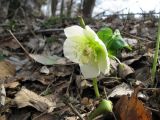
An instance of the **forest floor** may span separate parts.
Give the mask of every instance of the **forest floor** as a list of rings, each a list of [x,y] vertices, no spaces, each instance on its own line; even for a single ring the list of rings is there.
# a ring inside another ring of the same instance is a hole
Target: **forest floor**
[[[80,72],[78,64],[73,63],[64,57],[63,52],[63,44],[66,38],[63,31],[65,27],[78,24],[78,19],[58,19],[42,20],[38,19],[34,20],[11,20],[4,23],[0,24],[0,120],[76,120],[78,119],[85,120],[90,112],[97,107],[99,100],[95,98],[94,92],[91,79],[84,79]],[[153,62],[154,51],[156,43],[158,24],[158,19],[153,16],[139,19],[131,18],[120,19],[116,16],[112,16],[102,20],[86,20],[86,24],[87,24],[96,31],[103,26],[107,26],[113,29],[119,29],[126,42],[132,47],[131,51],[123,49],[118,56],[121,62],[125,63],[125,67],[121,69],[116,61],[111,60],[112,69],[111,70],[110,75],[100,75],[98,78],[98,84],[102,98],[109,98],[113,103],[113,111],[116,116],[117,120],[160,120],[160,75],[159,58],[156,75],[157,87],[152,89],[151,84],[151,70]],[[113,120],[115,119],[111,113],[107,113],[96,118],[99,120]],[[16,38],[14,38],[8,30],[12,31]],[[52,60],[49,66],[47,61],[48,59]],[[17,38],[22,46],[20,46],[16,40]],[[141,86],[142,87],[137,90],[137,86]],[[130,118],[125,114],[130,114]]]

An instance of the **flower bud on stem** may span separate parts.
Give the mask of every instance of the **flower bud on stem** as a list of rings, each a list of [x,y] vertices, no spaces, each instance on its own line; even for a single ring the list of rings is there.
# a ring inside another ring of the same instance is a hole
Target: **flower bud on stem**
[[[113,106],[111,101],[110,100],[102,99],[102,100],[96,109],[92,112],[90,114],[88,118],[88,120],[92,120],[96,117],[102,114],[104,114],[108,112],[112,112]]]
[[[79,22],[81,27],[85,29],[85,25],[86,26],[84,21],[82,17],[82,16],[77,17],[79,18]]]

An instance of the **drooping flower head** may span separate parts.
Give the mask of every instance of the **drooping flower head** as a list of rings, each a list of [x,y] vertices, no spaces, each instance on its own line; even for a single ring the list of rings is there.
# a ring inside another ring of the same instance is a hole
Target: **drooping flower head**
[[[99,39],[97,35],[89,26],[85,26],[85,29],[84,29],[79,26],[75,25],[64,29],[65,34],[67,37],[66,42],[65,40],[63,48],[64,54],[64,56],[68,58],[70,60],[74,62],[79,64],[80,68],[82,73],[85,78],[92,78],[97,77],[100,73],[101,72],[105,74],[109,72],[110,66],[110,62],[108,57],[108,53],[106,48],[103,42]]]

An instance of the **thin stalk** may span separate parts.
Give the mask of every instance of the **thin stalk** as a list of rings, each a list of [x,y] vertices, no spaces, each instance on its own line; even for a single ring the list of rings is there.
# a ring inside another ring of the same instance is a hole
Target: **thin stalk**
[[[96,98],[100,98],[99,90],[98,87],[97,82],[97,78],[94,78],[93,81],[93,85],[96,97]]]
[[[156,87],[155,77],[156,73],[156,69],[158,57],[159,50],[160,38],[160,19],[159,17],[158,29],[158,33],[157,38],[155,51],[154,56],[153,64],[151,72],[151,78],[152,86],[155,87]]]
[[[81,27],[85,29],[85,23],[82,17],[81,16],[77,17],[79,18],[79,22]]]

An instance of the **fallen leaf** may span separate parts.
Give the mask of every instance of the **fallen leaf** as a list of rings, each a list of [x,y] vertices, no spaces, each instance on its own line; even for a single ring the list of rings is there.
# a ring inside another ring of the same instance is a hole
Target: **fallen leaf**
[[[0,116],[0,120],[7,120],[7,117],[5,115],[1,115],[3,116]]]
[[[115,97],[119,97],[125,95],[130,95],[134,92],[133,91],[129,85],[125,83],[121,83],[123,84],[117,85],[117,86],[113,88],[112,92],[108,95],[108,98],[112,97],[111,98]]]
[[[48,70],[47,66],[43,66],[40,70],[40,73],[43,73],[47,75],[50,73],[49,68]]]
[[[4,87],[14,89],[15,88],[19,85],[21,84],[18,82],[11,82],[4,85],[6,86]]]
[[[131,96],[131,95],[134,91],[128,84],[124,83],[123,83],[119,85],[118,84],[115,88],[114,86],[113,90],[108,94],[108,98],[119,98],[124,95]],[[149,99],[147,98],[149,97],[144,94],[140,92],[139,92],[137,96],[139,96],[137,97],[145,100]]]
[[[47,55],[43,55],[33,54],[29,54],[29,56],[35,60],[35,61],[44,65],[48,65],[61,64],[65,64],[66,62],[65,58],[56,56],[56,55],[51,56]]]
[[[115,107],[115,113],[117,114],[118,120],[152,120],[151,112],[147,109],[144,107],[146,106],[144,106],[142,101],[138,100],[137,95],[139,91],[139,86],[138,89],[137,87],[131,97],[130,99],[127,95],[122,96],[116,104]]]
[[[5,78],[14,76],[16,72],[15,66],[9,62],[7,61],[0,61],[0,79],[5,79]]]
[[[149,66],[144,66],[146,67],[142,67],[136,70],[135,73],[135,79],[139,80],[146,84],[148,81],[148,83],[151,81],[149,81],[151,77],[151,71]]]
[[[53,111],[56,105],[56,103],[51,101],[51,100],[48,99],[39,95],[38,95],[35,93],[25,88],[22,88],[16,95],[15,99],[14,100],[15,102],[18,106],[18,108],[22,108],[27,106],[31,106],[37,109],[38,111],[45,112],[47,111],[49,113]]]
[[[0,47],[1,48],[7,48],[7,47],[15,50],[19,48],[20,48],[20,47],[14,39],[7,39],[9,40],[6,39],[5,41],[1,42]]]
[[[137,46],[138,42],[138,40],[137,39],[125,38],[124,37],[124,41],[126,41],[129,45],[133,47]]]

